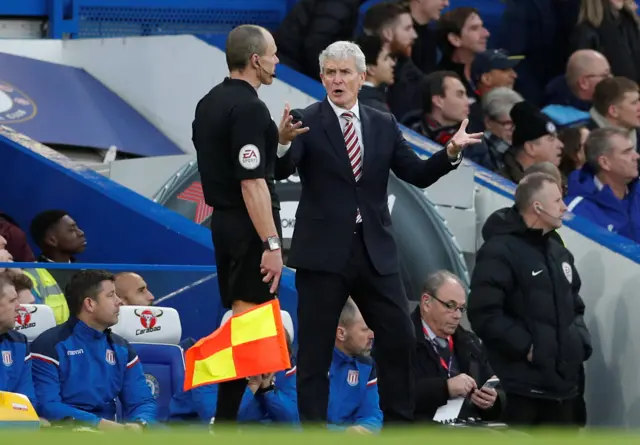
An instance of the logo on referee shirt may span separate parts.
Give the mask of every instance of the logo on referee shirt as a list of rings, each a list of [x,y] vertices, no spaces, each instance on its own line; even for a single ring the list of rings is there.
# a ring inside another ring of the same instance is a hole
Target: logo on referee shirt
[[[7,367],[11,366],[13,363],[12,352],[10,351],[2,351],[2,358],[3,364]]]
[[[239,162],[242,167],[248,170],[252,170],[257,168],[260,164],[260,153],[258,148],[255,145],[249,144],[244,146],[240,149],[239,156]]]
[[[346,382],[351,386],[357,386],[359,381],[359,371],[357,370],[349,370],[348,372]]]
[[[568,262],[563,262],[562,264],[563,274],[564,272],[566,278],[571,285],[572,282],[572,269]]]
[[[106,362],[111,365],[115,365],[116,361],[115,358],[115,354],[113,350],[109,349],[107,349],[106,352]]]

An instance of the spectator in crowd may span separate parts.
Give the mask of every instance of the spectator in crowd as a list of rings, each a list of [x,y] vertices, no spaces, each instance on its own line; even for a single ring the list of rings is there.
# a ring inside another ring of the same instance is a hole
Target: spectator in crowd
[[[593,50],[588,49],[575,51],[568,60],[565,75],[557,77],[548,84],[545,90],[545,104],[564,105],[582,111],[588,112],[591,107],[595,88],[602,80],[611,77],[611,69],[607,60],[602,54]]]
[[[475,88],[479,100],[471,104],[470,113],[470,131],[477,132],[485,131],[482,100],[489,92],[496,88],[505,87],[513,90],[513,88],[517,75],[514,69],[520,60],[519,58],[510,56],[505,52],[501,50],[487,50],[476,55],[471,65],[471,80]]]
[[[364,84],[358,94],[358,98],[361,103],[384,112],[391,112],[387,103],[387,88],[394,83],[394,76],[395,58],[390,54],[389,45],[384,43],[378,35],[365,35],[359,36],[356,42],[360,47],[365,56],[367,70]]]
[[[244,423],[252,422],[269,423],[299,423],[299,417],[297,407],[296,376],[296,369],[292,345],[294,337],[293,325],[290,316],[285,317],[283,312],[283,323],[287,339],[287,343],[292,362],[292,368],[270,375],[263,375],[250,378],[241,402],[238,414],[238,421]],[[218,389],[217,384],[199,386],[188,391],[181,391],[174,395],[170,403],[168,421],[173,423],[188,422],[197,422],[209,424],[216,413]],[[231,315],[229,311],[229,317],[223,317],[221,324],[225,323]]]
[[[442,145],[446,145],[457,131],[461,123],[469,116],[469,103],[465,87],[457,74],[451,71],[436,71],[426,76],[422,90],[423,101],[421,116],[417,119],[404,121],[413,130]]]
[[[581,168],[585,163],[585,159],[584,146],[591,131],[585,127],[571,127],[563,129],[559,132],[559,138],[563,144],[562,155],[559,167],[561,173],[563,177],[563,184],[567,185],[567,179],[572,172]]]
[[[0,366],[0,390],[22,394],[29,398],[35,409],[36,403],[35,393],[32,378],[32,364],[29,346],[26,336],[14,330],[16,318],[20,304],[17,293],[10,275],[5,272],[0,274],[0,349],[2,353],[2,366]]]
[[[578,393],[580,367],[592,353],[590,335],[583,318],[585,307],[580,295],[581,282],[571,254],[559,240],[555,231],[562,226],[562,218],[567,208],[555,179],[543,173],[533,173],[523,178],[516,188],[514,206],[496,211],[488,219],[481,230],[485,242],[478,252],[476,265],[472,275],[468,315],[473,331],[478,335],[487,349],[489,359],[507,394],[508,406],[504,414],[504,421],[511,425],[570,425],[574,417],[574,401]]]
[[[1,250],[0,248],[0,262],[6,263],[13,262],[13,256],[6,249],[2,248]],[[7,268],[0,268],[0,273],[7,271]]]
[[[555,126],[549,117],[542,113],[533,105],[523,100],[512,107],[510,114],[515,127],[513,134],[512,146],[504,155],[505,168],[500,173],[506,178],[516,183],[522,179],[524,170],[535,163],[547,161],[559,165],[561,156],[562,142],[558,139]]]
[[[35,262],[35,257],[27,241],[25,234],[15,221],[15,220],[5,213],[0,212],[0,238],[4,239],[6,244],[2,247],[0,243],[0,248],[8,250],[16,262]]]
[[[400,123],[407,113],[420,109],[421,87],[424,74],[412,61],[411,56],[413,43],[417,37],[408,7],[397,2],[391,1],[386,1],[374,5],[366,11],[363,24],[365,34],[377,35],[389,46],[391,54],[396,58],[396,64],[394,72],[394,83],[388,87],[387,100],[390,111]]]
[[[602,81],[596,86],[593,98],[593,106],[590,111],[592,120],[589,124],[589,129],[602,128],[616,128],[627,132],[634,146],[638,150],[638,132],[640,129],[640,94],[637,83],[629,79],[622,77],[613,77]]]
[[[636,82],[640,82],[640,34],[640,19],[625,0],[581,0],[578,22],[570,41],[569,47],[574,51],[580,49],[592,49],[601,53],[608,59],[613,75],[625,77]]]
[[[453,9],[445,13],[438,22],[436,32],[438,45],[442,52],[442,57],[436,69],[456,72],[467,89],[467,95],[472,100],[478,100],[471,76],[471,66],[476,54],[483,52],[487,49],[487,42],[490,35],[484,24],[476,8],[462,7]]]
[[[33,376],[40,413],[51,421],[71,421],[104,430],[121,429],[140,430],[156,419],[156,402],[146,382],[142,366],[135,351],[126,340],[111,332],[109,328],[117,323],[121,301],[116,295],[113,275],[107,271],[95,270],[81,270],[73,276],[66,289],[70,309],[73,316],[65,323],[45,331],[31,344],[34,359]],[[124,424],[116,423],[116,397],[121,401]]]
[[[640,156],[626,131],[613,128],[593,129],[585,144],[586,163],[582,169],[574,172],[569,177],[568,193],[566,200],[571,211],[610,231],[640,243],[640,188],[638,188],[638,160]]]
[[[432,25],[440,18],[442,10],[449,5],[449,0],[408,0],[409,6],[414,28],[417,34],[417,38],[413,44],[412,53],[412,59],[415,64],[423,73],[428,74],[436,70],[438,59],[438,50],[436,36]]]
[[[494,172],[499,172],[505,169],[504,155],[511,146],[513,137],[514,125],[510,115],[511,110],[515,104],[524,101],[521,95],[507,87],[500,87],[494,89],[482,97],[482,112],[485,130],[482,139],[482,143],[467,148],[464,152],[465,157]]]
[[[10,278],[18,296],[19,304],[35,304],[37,303],[34,293],[34,288],[32,280],[25,274],[21,271],[19,272],[9,273]],[[42,302],[38,302],[40,304]]]
[[[339,320],[334,351],[329,374],[329,400],[327,420],[330,429],[345,430],[360,433],[370,433],[379,431],[382,426],[383,415],[379,405],[379,400],[376,370],[371,354],[374,334],[367,326],[361,313],[353,300],[348,298]]]
[[[274,34],[275,41],[278,47],[278,57],[282,63],[312,78],[319,80],[320,69],[318,63],[318,54],[331,43],[338,40],[350,40],[354,34],[358,20],[359,8],[365,0],[300,0],[291,9]]]
[[[146,282],[139,274],[132,272],[123,272],[115,275],[115,287],[117,296],[122,300],[123,305],[144,306],[152,306],[154,299],[154,295],[149,290]]]
[[[515,88],[529,102],[537,106],[542,107],[543,93],[546,85],[553,79],[563,73],[570,53],[567,48],[567,42],[577,20],[579,5],[579,0],[507,0],[496,45],[512,54],[524,55],[523,61],[517,66],[518,78]]]
[[[505,406],[495,389],[483,386],[488,379],[495,377],[484,350],[477,336],[459,325],[466,309],[466,292],[458,277],[447,271],[442,270],[429,275],[425,282],[419,306],[413,311],[412,318],[418,339],[414,367],[416,375],[416,419],[431,420],[439,407],[445,405],[449,399],[460,397],[468,399],[458,418],[467,419],[471,417],[486,420],[496,420]]]
[[[41,251],[36,261],[46,263],[74,263],[76,260],[75,256],[81,253],[85,250],[87,243],[84,232],[79,227],[75,220],[63,210],[48,210],[37,215],[32,221],[30,229],[32,238]],[[54,269],[49,272],[63,290],[75,271],[72,270]]]

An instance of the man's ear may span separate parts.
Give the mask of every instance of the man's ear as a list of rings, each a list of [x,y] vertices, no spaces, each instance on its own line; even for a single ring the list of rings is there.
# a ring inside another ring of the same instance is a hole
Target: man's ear
[[[455,34],[450,32],[447,36],[447,39],[451,45],[455,48],[459,48],[461,45],[461,37]]]
[[[337,329],[336,338],[341,341],[345,341],[347,336],[346,329],[344,329],[344,327],[339,326]]]
[[[432,95],[432,100],[433,108],[441,109],[443,108],[444,98],[443,96],[435,95],[433,97]]]

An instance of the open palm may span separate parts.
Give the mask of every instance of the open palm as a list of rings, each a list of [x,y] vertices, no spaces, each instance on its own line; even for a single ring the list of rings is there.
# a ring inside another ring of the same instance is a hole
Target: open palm
[[[468,145],[476,144],[481,142],[482,132],[478,133],[473,133],[469,134],[466,131],[469,121],[467,118],[461,124],[459,129],[453,136],[450,141],[454,143],[452,148],[453,154],[457,154]]]

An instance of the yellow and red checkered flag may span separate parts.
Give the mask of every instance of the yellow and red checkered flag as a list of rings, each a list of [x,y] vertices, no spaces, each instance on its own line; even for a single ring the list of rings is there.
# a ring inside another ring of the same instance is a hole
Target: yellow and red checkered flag
[[[208,336],[201,339],[185,353],[186,369],[184,392],[199,386],[285,370],[291,366],[285,333],[278,300],[274,299],[232,317],[218,329]]]

